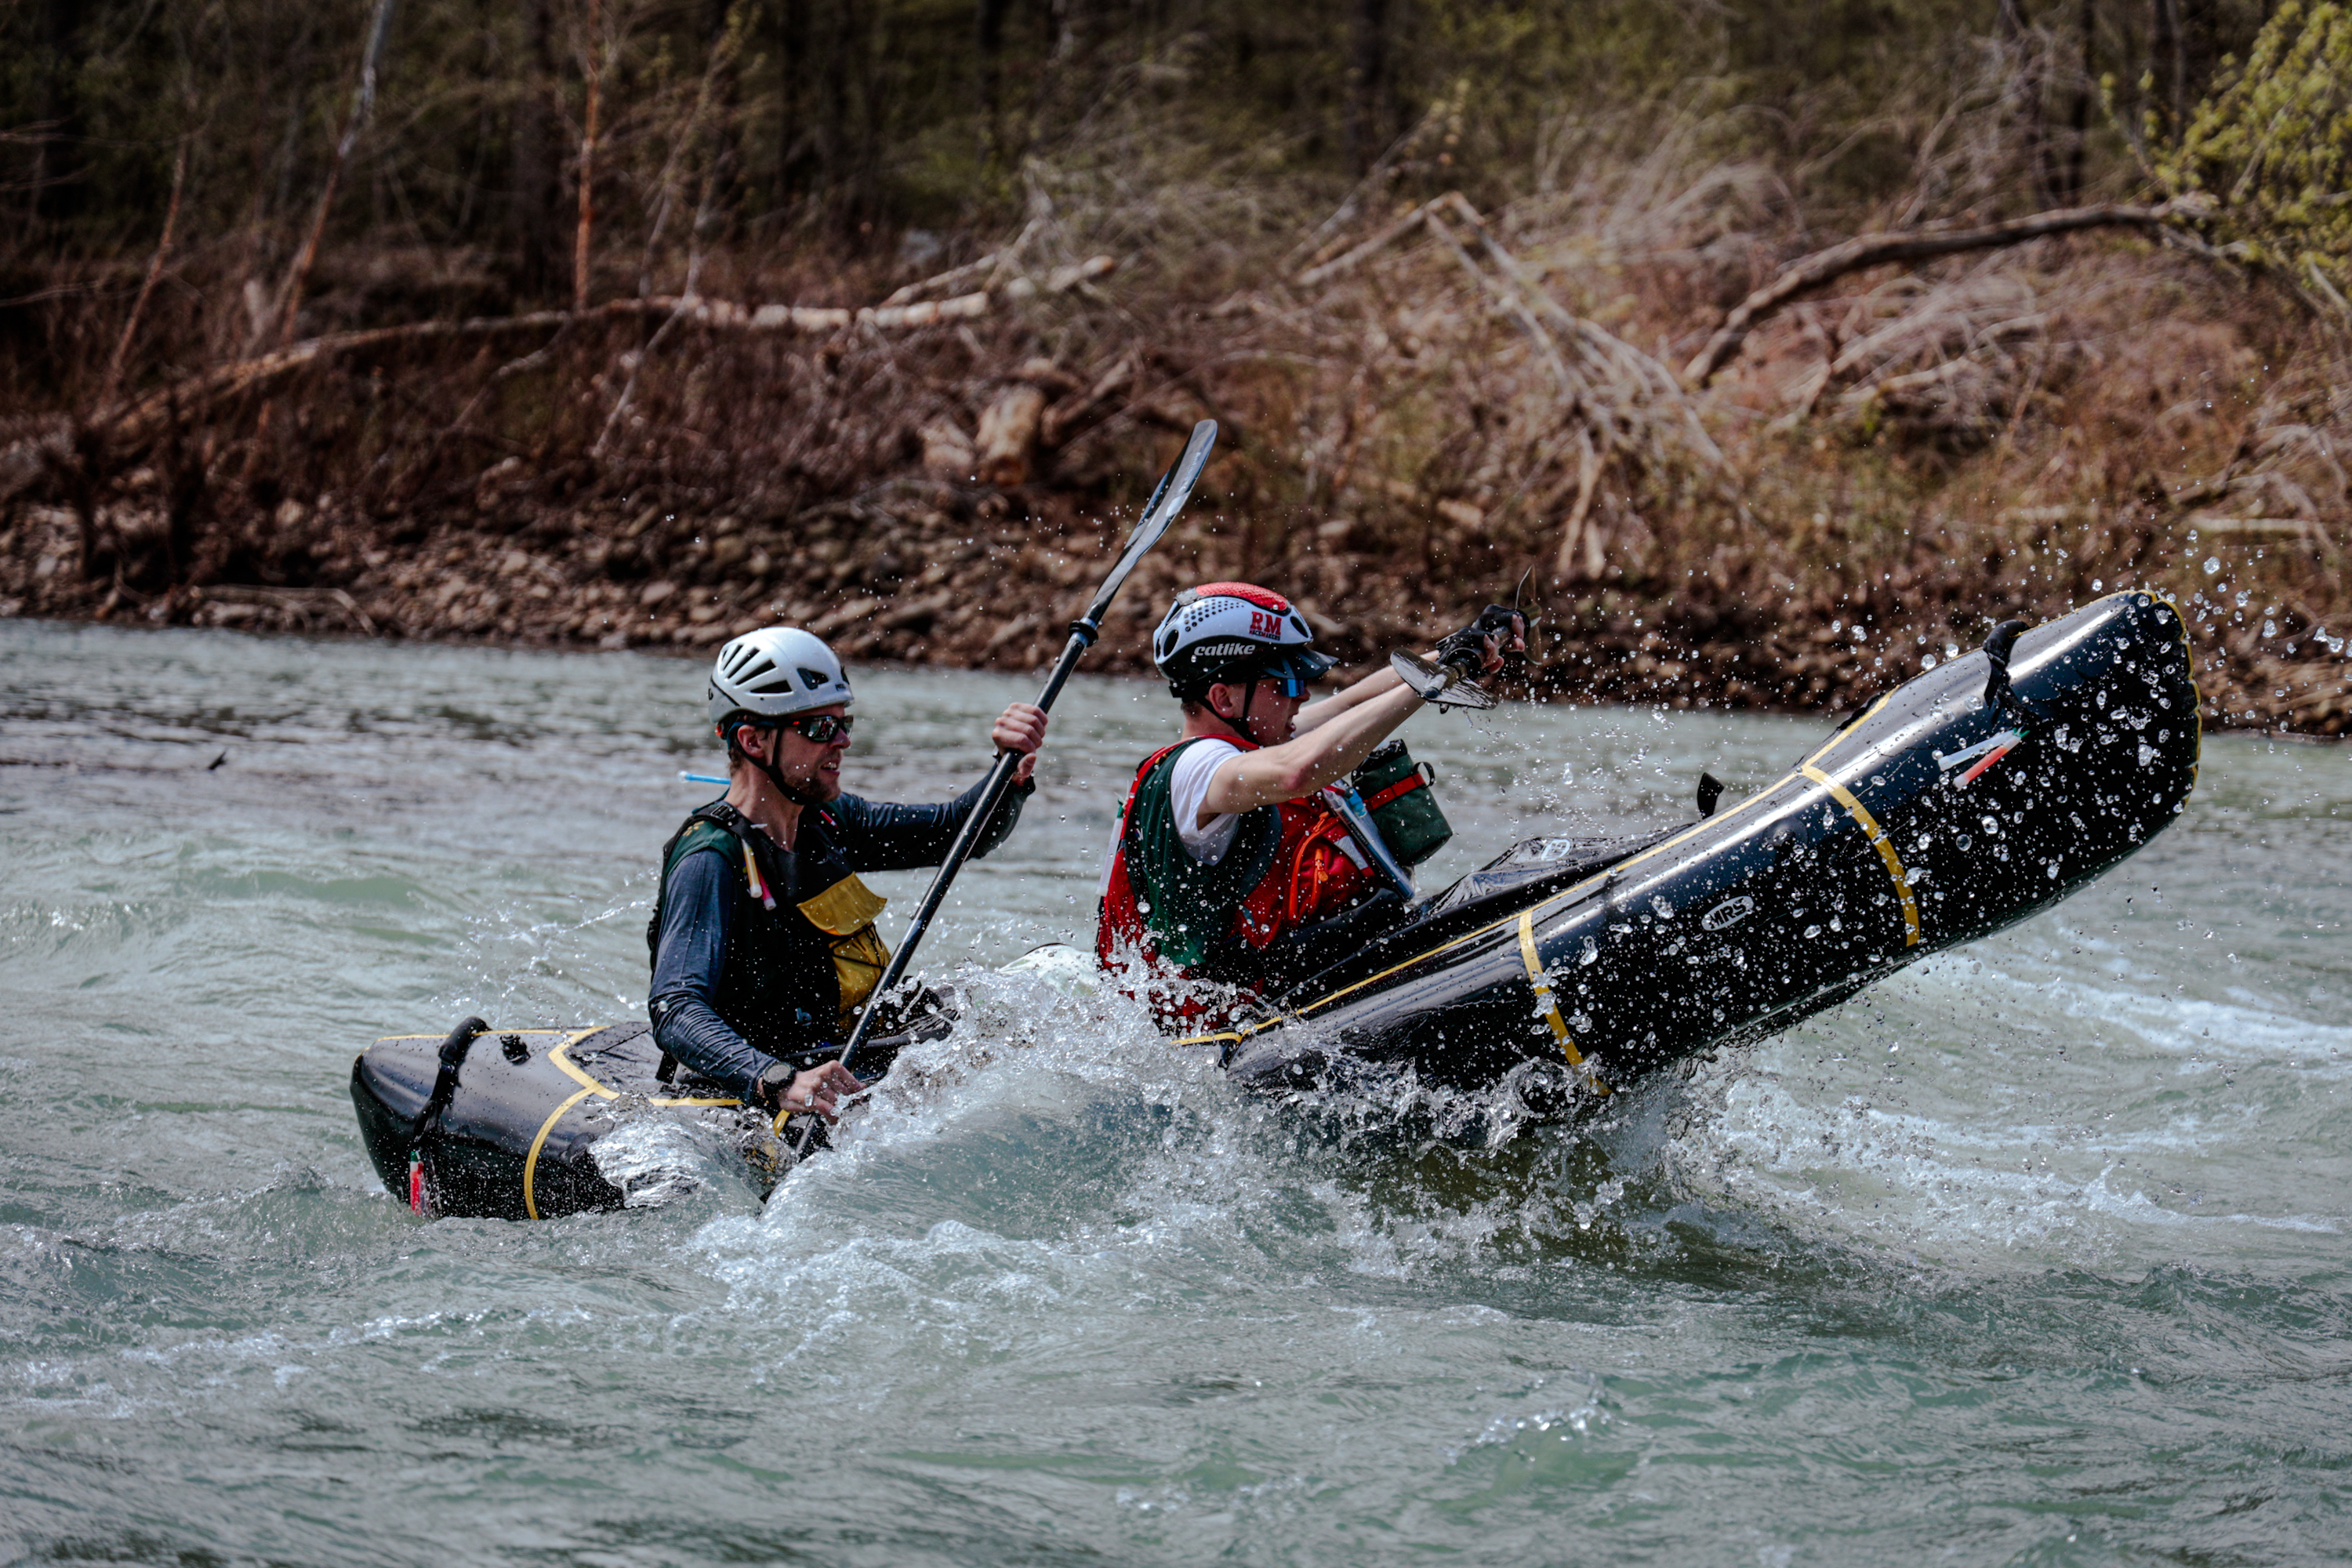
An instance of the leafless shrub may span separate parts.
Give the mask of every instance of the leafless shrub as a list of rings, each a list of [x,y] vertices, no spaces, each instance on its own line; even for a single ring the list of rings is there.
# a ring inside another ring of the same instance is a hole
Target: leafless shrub
[[[1957,451],[1988,445],[2021,415],[2066,353],[2051,340],[2052,316],[2031,277],[1994,258],[1943,279],[1905,274],[1850,298],[1811,310],[1810,327],[1822,353],[1817,365],[1804,375],[1791,396],[1791,418],[1809,416],[1831,394],[1841,415],[1870,431],[1885,426],[1900,430],[1906,439],[1933,439]]]

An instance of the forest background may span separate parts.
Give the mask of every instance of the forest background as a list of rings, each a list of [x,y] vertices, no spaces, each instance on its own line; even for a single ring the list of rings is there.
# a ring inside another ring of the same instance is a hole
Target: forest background
[[[1293,591],[1339,650],[1359,658],[1445,627],[1532,572],[1539,690],[1567,698],[1819,707],[1847,704],[1975,643],[1997,618],[2048,616],[2126,584],[2170,593],[2191,613],[2210,721],[2322,735],[2352,727],[2346,550],[2352,525],[2352,19],[2336,6],[2216,0],[25,0],[0,24],[0,614],[694,650],[772,618],[811,625],[852,656],[1024,668],[1047,658],[1143,490],[1194,417],[1224,423],[1220,456],[1188,521],[1124,597],[1102,663],[1141,668],[1147,626],[1181,582],[1239,574]]]

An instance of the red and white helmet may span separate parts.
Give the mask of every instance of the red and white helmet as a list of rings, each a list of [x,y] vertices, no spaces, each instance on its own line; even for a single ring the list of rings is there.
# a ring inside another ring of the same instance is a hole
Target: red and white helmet
[[[1155,664],[1178,699],[1195,701],[1219,680],[1284,678],[1310,682],[1328,671],[1336,661],[1311,649],[1314,636],[1303,616],[1285,597],[1255,584],[1222,581],[1181,592],[1155,632],[1152,646]]]

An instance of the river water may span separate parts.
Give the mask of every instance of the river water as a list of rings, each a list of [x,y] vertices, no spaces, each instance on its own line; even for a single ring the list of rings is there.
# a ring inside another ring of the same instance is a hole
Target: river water
[[[1305,1113],[1247,1100],[1117,1002],[1080,1003],[987,970],[1038,942],[1087,937],[1100,846],[1129,767],[1167,731],[1166,699],[1142,682],[1074,681],[1021,833],[962,879],[926,966],[964,972],[977,1027],[933,1048],[769,1201],[723,1173],[672,1205],[536,1225],[412,1218],[374,1184],[346,1092],[352,1055],[378,1033],[618,1019],[641,1007],[653,856],[699,792],[674,775],[719,760],[698,735],[701,670],[689,662],[17,624],[0,632],[0,1561],[185,1563],[2311,1563],[2347,1555],[2352,1458],[2352,752],[2214,737],[2187,815],[2107,879],[2014,931],[1910,970],[1810,1026],[1637,1094],[1606,1126],[1427,1140],[1428,1119],[1370,1104]],[[1510,707],[1412,723],[1459,831],[1424,886],[1538,831],[1669,821],[1704,765],[1740,793],[1777,776],[1823,729],[1808,720]],[[850,787],[883,798],[939,798],[983,767],[985,719],[1028,679],[865,671]],[[924,878],[877,879],[902,912]]]

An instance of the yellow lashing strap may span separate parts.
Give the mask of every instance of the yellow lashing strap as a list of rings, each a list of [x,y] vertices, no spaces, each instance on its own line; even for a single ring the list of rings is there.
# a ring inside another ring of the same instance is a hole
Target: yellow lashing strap
[[[571,1048],[604,1030],[602,1026],[577,1030],[551,1050],[546,1059],[583,1088],[561,1103],[545,1120],[530,1145],[522,1176],[522,1195],[527,1215],[533,1220],[540,1218],[535,1203],[535,1170],[551,1131],[565,1114],[591,1096],[608,1100],[618,1099],[621,1092],[599,1082],[568,1057]],[[648,1103],[663,1107],[739,1107],[742,1101],[733,1098],[653,1098]]]
[[[578,1090],[560,1104],[542,1124],[532,1141],[525,1163],[522,1184],[522,1194],[527,1216],[535,1221],[540,1217],[535,1204],[535,1174],[540,1157],[553,1128],[562,1116],[586,1098],[604,1092],[596,1086]]]
[[[1517,923],[1518,943],[1531,987],[1544,1010],[1547,1022],[1570,1065],[1583,1068],[1586,1081],[1599,1093],[1607,1094],[1610,1089],[1591,1070],[1569,1033],[1536,946],[1533,929],[1533,908],[1521,911]]]
[[[1872,815],[1852,792],[1809,763],[1801,768],[1803,775],[1824,787],[1852,816],[1874,846],[1894,882],[1906,924],[1906,946],[1916,945],[1922,940],[1920,918],[1908,877],[1893,843]]]

